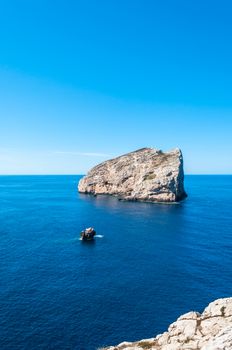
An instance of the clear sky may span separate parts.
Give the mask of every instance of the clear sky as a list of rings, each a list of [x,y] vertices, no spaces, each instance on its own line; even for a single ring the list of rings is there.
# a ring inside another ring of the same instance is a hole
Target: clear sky
[[[232,173],[232,5],[232,1],[200,0],[116,0],[91,0],[87,1],[71,0],[0,0],[0,174],[83,174],[92,166],[111,157],[146,146],[167,150],[180,146],[183,152],[186,173]]]

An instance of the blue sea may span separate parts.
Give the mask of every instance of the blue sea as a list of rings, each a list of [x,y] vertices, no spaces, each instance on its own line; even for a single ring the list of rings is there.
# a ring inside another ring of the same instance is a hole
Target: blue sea
[[[0,349],[19,350],[23,349],[92,350],[102,346],[116,344],[125,340],[131,341],[152,337],[164,331],[179,315],[192,310],[202,311],[207,304],[215,299],[232,295],[232,176],[185,176],[185,185],[189,197],[179,205],[169,205],[118,201],[115,197],[82,195],[77,193],[77,183],[81,176],[0,176]],[[80,242],[79,237],[80,230],[89,226],[94,226],[98,235],[94,242]]]

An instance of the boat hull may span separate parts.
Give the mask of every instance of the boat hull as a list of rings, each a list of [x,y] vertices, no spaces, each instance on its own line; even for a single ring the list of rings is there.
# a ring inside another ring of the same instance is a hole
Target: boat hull
[[[96,232],[97,231],[93,230],[89,232],[85,230],[86,231],[82,231],[80,234],[81,240],[84,241],[93,241],[94,239],[95,234],[96,236]]]

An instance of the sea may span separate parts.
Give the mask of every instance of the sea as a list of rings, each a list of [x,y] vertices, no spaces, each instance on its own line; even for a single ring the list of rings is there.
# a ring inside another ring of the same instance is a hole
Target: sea
[[[105,346],[152,337],[167,330],[168,325],[176,320],[182,314],[192,310],[202,311],[208,303],[218,298],[232,296],[232,176],[185,176],[185,185],[189,197],[181,203],[169,205],[119,201],[117,198],[109,196],[94,196],[77,193],[77,185],[81,176],[0,176],[0,350],[21,350],[47,349],[66,350],[93,350]],[[98,232],[94,242],[82,242],[79,238],[81,230],[92,225]]]

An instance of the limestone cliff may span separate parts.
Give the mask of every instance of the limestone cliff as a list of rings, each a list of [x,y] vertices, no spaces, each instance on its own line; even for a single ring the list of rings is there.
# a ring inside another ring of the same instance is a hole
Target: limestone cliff
[[[209,304],[203,312],[202,314],[195,312],[190,312],[179,317],[176,322],[170,325],[167,332],[150,339],[147,339],[131,343],[132,342],[124,342],[116,346],[111,346],[101,350],[104,350],[173,350],[232,350],[232,298],[225,298],[223,299],[219,299]]]
[[[173,202],[178,201],[186,197],[184,186],[183,160],[181,151],[176,149],[166,153],[152,148],[144,148],[104,162],[96,166],[89,171],[87,175],[80,180],[78,187],[79,192],[95,194],[106,194],[115,195],[126,200],[135,200],[153,202]]]

